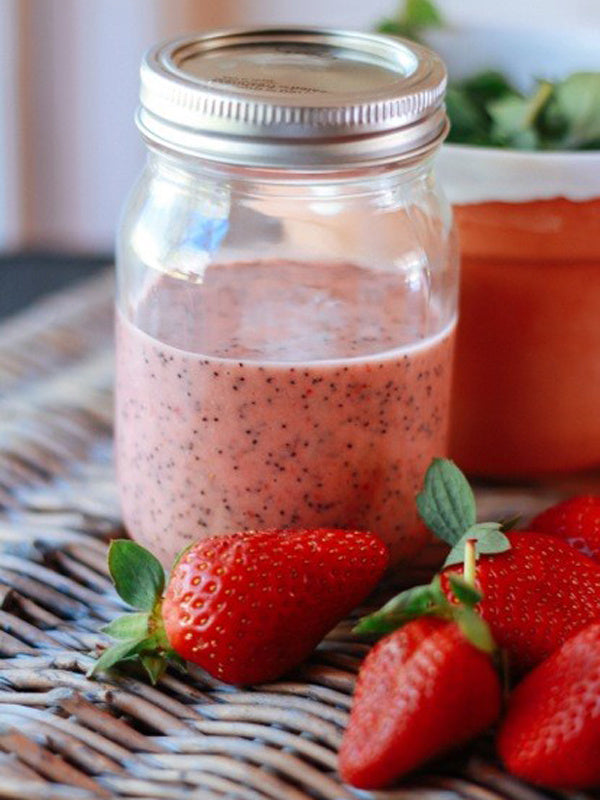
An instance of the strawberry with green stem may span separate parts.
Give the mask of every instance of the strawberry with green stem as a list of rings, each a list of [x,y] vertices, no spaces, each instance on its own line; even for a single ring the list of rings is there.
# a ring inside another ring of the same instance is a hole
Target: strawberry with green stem
[[[388,563],[388,550],[378,537],[368,532],[330,529],[290,530],[251,531],[208,537],[185,550],[175,565],[167,584],[162,566],[154,556],[132,540],[113,540],[109,552],[109,569],[120,597],[139,611],[112,621],[104,630],[118,642],[104,651],[90,672],[103,671],[122,661],[140,663],[155,683],[170,661],[181,667],[187,661],[200,665],[216,678],[231,684],[249,684],[274,680],[305,659],[330,629],[360,603],[378,582]]]
[[[475,498],[466,478],[460,470],[449,459],[435,458],[426,473],[423,491],[417,497],[417,504],[421,518],[429,528],[434,533],[451,548],[443,567],[461,565],[465,580],[475,585],[475,574],[477,559],[481,553],[499,553],[510,549],[510,542],[503,530],[504,524],[493,522],[477,523]],[[382,634],[393,630],[414,618],[425,615],[446,616],[448,611],[448,603],[453,601],[452,585],[458,570],[457,566],[450,577],[444,573],[435,576],[431,583],[411,588],[399,594],[387,603],[378,611],[360,620],[354,631],[363,634]]]
[[[360,621],[356,629],[360,633],[386,633],[419,616],[443,614],[443,599],[452,598],[450,578],[458,573],[467,540],[475,539],[478,559],[476,584],[483,596],[477,608],[488,624],[498,647],[506,651],[511,666],[517,673],[528,669],[544,660],[571,635],[592,622],[600,619],[600,567],[590,559],[571,548],[562,540],[544,534],[508,531],[503,524],[494,522],[476,523],[475,499],[466,479],[452,461],[436,458],[427,472],[424,489],[417,500],[420,513],[427,526],[451,547],[442,572],[428,585],[416,587],[400,594],[378,611]]]
[[[385,637],[369,653],[359,671],[352,709],[339,754],[339,773],[345,781],[359,788],[376,789],[386,787],[432,758],[466,742],[492,725],[499,715],[501,704],[501,687],[491,655],[495,649],[488,627],[473,608],[482,598],[474,586],[475,550],[472,540],[465,543],[464,577],[453,575],[449,577],[453,600],[448,600],[437,583],[430,590],[435,594],[436,614],[414,619]],[[417,605],[422,598],[416,595],[412,598]]]

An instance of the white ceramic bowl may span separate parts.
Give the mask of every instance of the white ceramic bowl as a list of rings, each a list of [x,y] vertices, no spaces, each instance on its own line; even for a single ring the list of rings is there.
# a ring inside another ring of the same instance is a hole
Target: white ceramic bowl
[[[600,151],[562,152],[529,152],[452,144],[446,144],[442,148],[438,161],[438,175],[451,202],[461,204],[498,200],[517,202],[563,196],[577,201],[600,196]],[[427,43],[442,56],[448,65],[450,80],[460,80],[484,69],[499,69],[522,91],[531,90],[537,77],[556,81],[576,71],[600,71],[600,37],[597,31],[580,29],[567,34],[507,28],[503,29],[475,27],[431,32]]]

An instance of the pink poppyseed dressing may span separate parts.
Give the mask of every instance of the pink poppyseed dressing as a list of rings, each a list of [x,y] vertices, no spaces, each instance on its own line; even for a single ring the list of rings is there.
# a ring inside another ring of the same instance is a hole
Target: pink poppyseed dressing
[[[208,268],[200,285],[161,275],[146,292],[137,307],[117,314],[117,461],[124,521],[131,535],[158,555],[168,567],[179,549],[205,535],[248,529],[330,526],[373,530],[389,545],[394,564],[413,557],[428,538],[416,515],[415,498],[432,457],[445,454],[446,446],[454,320],[442,326],[424,310],[427,302],[401,274],[336,263],[255,262]],[[159,296],[163,312],[157,315],[153,299]]]

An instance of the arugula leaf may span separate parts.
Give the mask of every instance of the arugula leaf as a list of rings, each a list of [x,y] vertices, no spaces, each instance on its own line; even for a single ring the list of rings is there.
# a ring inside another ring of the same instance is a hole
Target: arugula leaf
[[[465,144],[485,144],[489,136],[490,121],[483,107],[473,100],[466,90],[457,86],[449,86],[446,96],[446,108],[451,124],[448,141]]]
[[[461,81],[451,83],[446,94],[446,106],[451,125],[448,141],[456,143],[528,150],[559,150],[600,149],[600,72],[577,72],[554,84],[546,80],[540,80],[532,92],[526,96],[517,91],[506,76],[497,70],[488,69],[477,73]],[[380,32],[420,41],[426,29],[445,27],[444,17],[433,0],[404,0],[396,16],[382,21],[376,28]]]
[[[538,88],[532,96],[526,97],[515,95],[508,95],[492,102],[486,106],[492,120],[491,135],[492,141],[519,149],[536,149],[539,144],[539,134],[535,127],[538,118],[551,96],[553,89],[552,84],[544,81],[539,83]]]
[[[571,75],[555,87],[555,114],[562,118],[566,126],[566,132],[560,146],[564,149],[577,149],[591,144],[600,141],[600,73],[580,72]]]
[[[432,0],[406,0],[405,4],[404,15],[405,20],[416,26],[425,27],[439,27],[445,24],[442,14]]]
[[[377,32],[404,37],[419,41],[424,29],[434,27],[441,27],[445,24],[442,15],[432,0],[405,0],[396,17],[382,20],[377,27]]]
[[[507,95],[515,94],[515,90],[508,80],[505,75],[496,70],[485,70],[465,79],[461,82],[461,87],[476,104],[484,105],[490,101],[498,99]]]
[[[495,70],[486,70],[449,86],[446,96],[446,109],[451,122],[451,129],[447,141],[465,144],[482,145],[489,145],[492,139],[491,132],[492,119],[486,104],[510,96],[517,96],[515,91],[503,74]]]
[[[450,86],[447,97],[447,110],[452,126],[448,141],[525,150],[568,150],[600,148],[600,73],[575,73],[556,84],[541,79],[528,97],[518,93],[502,74],[487,70]]]

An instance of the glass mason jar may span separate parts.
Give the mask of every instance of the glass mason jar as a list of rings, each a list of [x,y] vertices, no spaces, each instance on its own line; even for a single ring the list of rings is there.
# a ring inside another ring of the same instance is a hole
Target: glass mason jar
[[[279,29],[219,32],[164,44],[149,52],[143,64],[139,126],[150,148],[147,166],[128,202],[118,241],[116,430],[118,479],[125,523],[131,535],[158,554],[166,565],[183,546],[202,536],[239,530],[290,527],[336,527],[374,530],[388,543],[395,563],[416,555],[427,539],[415,511],[415,498],[432,457],[445,454],[453,338],[456,317],[458,266],[450,209],[436,186],[431,161],[448,128],[443,103],[445,68],[433,53],[417,45],[375,35],[314,30]]]

